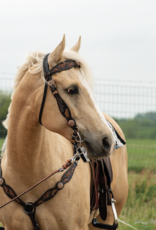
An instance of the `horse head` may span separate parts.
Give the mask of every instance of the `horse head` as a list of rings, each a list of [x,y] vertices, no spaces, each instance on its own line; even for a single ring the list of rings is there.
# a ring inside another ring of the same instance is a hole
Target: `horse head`
[[[68,106],[70,110],[71,114],[77,125],[79,129],[81,137],[84,141],[84,143],[88,150],[88,157],[91,158],[106,157],[110,155],[113,150],[115,143],[114,138],[110,129],[107,124],[106,120],[96,103],[93,94],[89,80],[91,80],[91,72],[87,64],[83,59],[78,53],[80,46],[81,37],[76,44],[70,51],[65,51],[65,35],[61,42],[51,54],[49,55],[48,60],[49,67],[50,69],[59,63],[63,61],[68,59],[72,59],[80,63],[81,68],[72,68],[58,73],[54,73],[52,77],[56,84],[58,93]],[[51,131],[59,134],[71,141],[72,133],[72,129],[67,125],[67,121],[61,114],[58,107],[57,103],[55,99],[51,93],[49,87],[48,88],[45,103],[42,116],[42,123],[45,128]],[[39,87],[41,88],[38,92],[38,98],[36,101],[38,107],[37,112],[40,109],[43,92],[43,87]]]

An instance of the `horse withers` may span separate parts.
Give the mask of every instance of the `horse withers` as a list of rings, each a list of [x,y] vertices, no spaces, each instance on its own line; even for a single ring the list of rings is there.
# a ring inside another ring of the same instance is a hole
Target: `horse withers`
[[[21,193],[49,174],[57,169],[73,156],[73,150],[72,139],[73,131],[65,118],[60,112],[56,99],[52,94],[48,86],[41,119],[42,126],[39,122],[39,117],[43,96],[45,82],[49,84],[44,77],[43,72],[43,61],[45,54],[38,52],[33,52],[28,55],[26,60],[18,70],[14,82],[14,88],[7,118],[4,122],[4,125],[8,130],[7,140],[3,148],[3,153],[1,165],[2,169],[3,177],[8,185],[13,188],[17,195]],[[95,102],[91,88],[92,86],[92,74],[86,62],[78,53],[80,46],[80,39],[71,50],[65,50],[65,36],[62,41],[48,57],[48,65],[50,69],[67,60],[73,60],[80,64],[80,69],[76,66],[65,71],[55,72],[52,77],[57,87],[57,91],[61,97],[69,107],[72,118],[76,123],[82,140],[87,151],[88,157],[91,159],[110,156],[113,173],[113,181],[111,186],[113,191],[116,202],[116,209],[119,216],[126,200],[128,191],[127,172],[127,154],[125,146],[114,151],[115,142],[114,137],[107,123],[106,119],[112,124],[122,138],[125,138],[120,128],[113,119],[107,115],[102,113]],[[90,208],[91,184],[92,178],[89,164],[83,162],[81,158],[70,182],[51,199],[36,208],[35,218],[41,230],[56,229],[91,229],[94,227],[90,223],[91,219]],[[23,211],[23,207],[16,202],[12,202],[0,210],[0,218],[5,230],[34,229],[31,221],[28,215]],[[30,202],[33,203],[50,188],[54,186],[62,178],[63,172],[50,178],[21,197],[21,200],[26,203]],[[2,205],[10,200],[1,187],[0,190],[0,205]],[[112,224],[114,220],[114,216],[110,207],[108,207],[108,214],[105,223]],[[98,215],[97,219],[101,219]]]

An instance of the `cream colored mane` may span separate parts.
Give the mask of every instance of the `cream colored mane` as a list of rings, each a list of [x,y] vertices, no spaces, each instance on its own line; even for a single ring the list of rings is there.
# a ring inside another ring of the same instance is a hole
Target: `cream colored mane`
[[[43,59],[45,55],[44,53],[36,51],[37,52],[31,52],[26,56],[26,60],[24,62],[20,67],[17,72],[14,79],[14,85],[13,92],[11,96],[11,100],[13,97],[13,95],[20,82],[26,73],[28,71],[33,74],[35,74],[41,72],[41,78],[45,81],[43,73]],[[90,85],[92,88],[93,80],[93,75],[88,64],[86,62],[77,52],[70,50],[64,50],[63,53],[63,57],[66,59],[71,59],[80,62],[81,66],[82,73],[84,77]],[[9,121],[9,113],[11,106],[11,102],[8,109],[8,113],[6,119],[2,123],[5,128],[8,129]],[[3,145],[2,150],[2,156],[4,152],[5,152],[7,144],[7,136],[6,139]],[[31,67],[34,67],[32,71]]]

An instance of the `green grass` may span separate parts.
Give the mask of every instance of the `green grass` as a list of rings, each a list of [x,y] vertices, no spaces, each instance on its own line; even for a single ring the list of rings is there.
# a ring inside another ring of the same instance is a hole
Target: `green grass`
[[[130,171],[132,170],[138,172],[142,171],[144,169],[149,169],[156,172],[156,140],[151,140],[145,139],[139,140],[141,139],[129,139],[125,142],[127,142],[128,158],[128,170]]]
[[[1,150],[4,140],[5,139],[0,138],[0,150]]]
[[[5,139],[0,138],[0,150],[1,150],[4,140]],[[3,226],[1,223],[0,221],[0,226]]]
[[[127,201],[125,205],[119,218],[120,219],[131,225],[139,230],[145,229],[146,230],[156,230],[156,174],[155,174],[150,171],[146,170],[147,171],[142,171],[140,174],[131,172],[129,174],[129,192]],[[119,230],[130,230],[131,228],[120,223],[119,224]],[[147,222],[152,220],[155,221],[155,224],[151,223],[149,223],[145,226],[141,223],[135,223],[138,221]]]

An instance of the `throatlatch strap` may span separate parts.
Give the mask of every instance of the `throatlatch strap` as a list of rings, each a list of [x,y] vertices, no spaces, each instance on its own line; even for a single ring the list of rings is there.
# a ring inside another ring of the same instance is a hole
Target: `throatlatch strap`
[[[39,115],[39,122],[42,126],[41,117],[42,119],[42,114],[45,102],[46,97],[47,89],[48,86],[46,82],[45,81],[44,91],[43,95],[42,102]],[[43,67],[44,73],[47,73],[48,71],[48,59],[47,61],[49,54],[45,55],[45,56],[43,60]]]
[[[44,91],[41,107],[40,109],[39,120],[40,124],[42,125],[41,118],[42,118],[42,114],[45,102],[47,89],[47,85],[45,82]]]
[[[44,76],[46,75],[44,74],[47,74],[49,70],[48,59],[49,53],[46,55],[45,56],[43,60],[43,64]]]

